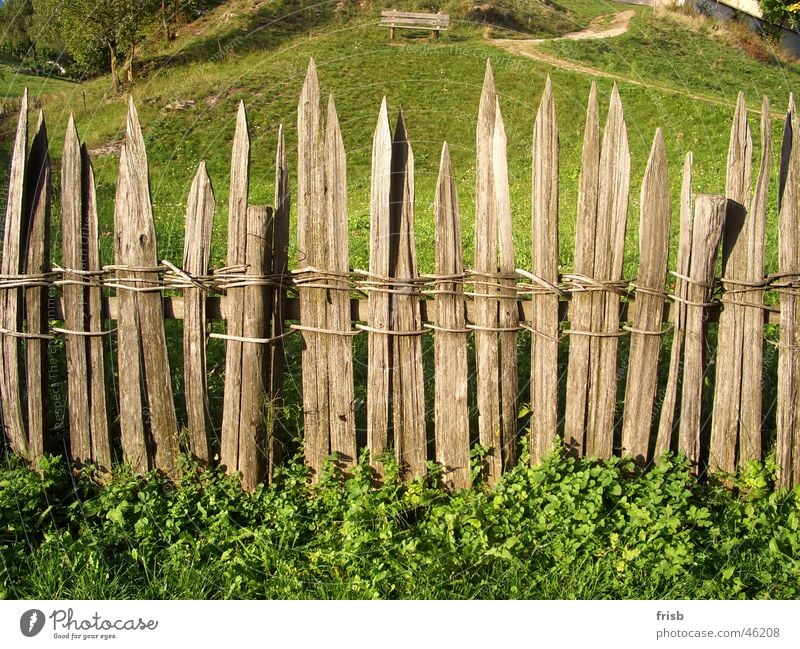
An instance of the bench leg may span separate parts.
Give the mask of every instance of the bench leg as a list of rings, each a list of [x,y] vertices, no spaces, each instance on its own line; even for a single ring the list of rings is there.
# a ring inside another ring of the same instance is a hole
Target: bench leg
[[[396,28],[392,27],[390,29],[390,40],[393,40],[395,35],[395,29]]]
[[[440,35],[440,29],[439,31],[438,29],[433,31],[434,39],[438,40]]]

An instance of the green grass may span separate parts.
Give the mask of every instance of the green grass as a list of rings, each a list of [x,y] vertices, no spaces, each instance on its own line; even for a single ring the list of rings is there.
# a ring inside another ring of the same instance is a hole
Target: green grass
[[[554,453],[538,468],[517,468],[491,489],[479,487],[450,496],[437,487],[435,478],[403,486],[390,462],[384,484],[373,486],[363,461],[349,479],[342,481],[329,471],[317,487],[308,486],[302,465],[294,464],[280,474],[278,485],[243,494],[236,480],[211,471],[198,473],[190,465],[174,486],[153,476],[136,478],[120,471],[111,484],[99,490],[86,475],[76,482],[59,461],[44,460],[44,478],[9,461],[0,468],[0,597],[21,599],[306,598],[467,599],[707,599],[750,598],[795,599],[800,595],[800,491],[776,493],[771,490],[771,470],[754,464],[735,479],[736,490],[697,484],[683,460],[669,460],[643,474],[622,459],[603,463],[569,460]]]
[[[180,256],[186,195],[199,160],[207,160],[218,202],[213,263],[223,265],[229,156],[238,100],[247,104],[253,148],[251,203],[271,203],[273,158],[278,123],[286,124],[291,168],[296,168],[294,127],[297,100],[309,58],[316,58],[323,92],[335,95],[348,155],[351,266],[367,265],[369,161],[372,134],[382,96],[387,96],[393,117],[403,107],[417,162],[417,232],[421,271],[433,270],[433,222],[431,209],[441,143],[450,144],[462,206],[467,260],[471,259],[474,179],[474,131],[485,60],[492,60],[508,135],[512,205],[518,265],[529,264],[530,140],[534,115],[547,74],[553,77],[561,136],[560,263],[565,270],[571,266],[581,138],[590,77],[510,54],[491,45],[474,28],[457,26],[436,44],[426,37],[402,36],[390,44],[385,30],[357,19],[312,24],[304,34],[296,21],[261,29],[246,31],[237,47],[212,51],[209,42],[225,35],[186,36],[169,56],[154,55],[142,65],[151,72],[133,88],[147,140],[160,255],[176,260]],[[632,278],[636,272],[639,184],[656,126],[665,129],[674,201],[677,197],[683,155],[694,150],[696,191],[723,191],[729,125],[737,90],[744,88],[754,108],[762,90],[771,93],[775,112],[786,104],[786,92],[800,77],[796,66],[759,63],[669,18],[661,20],[641,7],[631,35],[605,41],[547,44],[546,49],[632,78],[620,84],[631,143],[633,170],[625,271]],[[54,157],[57,162],[67,118],[74,111],[81,135],[92,149],[121,141],[125,110],[124,97],[108,96],[108,79],[102,78],[47,97],[46,110]],[[110,231],[118,159],[113,147],[94,157],[103,230]],[[194,99],[196,107],[180,113],[163,110],[174,99]],[[587,3],[585,18],[620,7],[612,2]],[[706,103],[669,89],[702,94],[729,105]],[[612,81],[599,79],[602,102],[607,103]],[[708,63],[712,58],[725,73],[708,75]],[[636,84],[639,79],[667,88],[660,90]],[[773,120],[773,136],[780,138],[781,121]],[[104,242],[105,260],[110,261],[110,240]],[[573,13],[582,3],[562,2]],[[780,87],[774,83],[777,74],[785,81]]]
[[[29,97],[34,104],[39,103],[44,96],[70,88],[74,88],[76,84],[67,80],[54,77],[37,75],[26,72],[13,60],[0,58],[0,115],[5,111],[11,109],[5,107],[6,103],[16,104],[16,100],[21,96],[26,87],[29,92]]]

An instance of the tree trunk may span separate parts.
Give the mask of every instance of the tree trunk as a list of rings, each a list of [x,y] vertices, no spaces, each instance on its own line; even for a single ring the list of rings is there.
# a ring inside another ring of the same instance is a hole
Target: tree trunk
[[[120,83],[118,67],[117,52],[116,47],[114,43],[110,43],[109,46],[111,71],[113,90],[115,94],[119,92],[120,88]]]

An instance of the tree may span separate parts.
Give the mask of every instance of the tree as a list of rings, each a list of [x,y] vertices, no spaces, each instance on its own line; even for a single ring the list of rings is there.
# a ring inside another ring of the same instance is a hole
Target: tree
[[[797,29],[800,24],[800,4],[794,0],[759,0],[759,2],[764,20],[774,25],[782,25],[786,23],[793,29]]]
[[[133,81],[133,65],[137,50],[155,17],[160,0],[53,0],[32,0],[35,13],[42,29],[50,31],[63,42],[67,50],[81,66],[90,71],[100,66],[110,71],[115,92],[119,91],[123,78]]]
[[[35,59],[35,40],[33,36],[33,6],[31,0],[7,0],[4,4],[0,5],[0,52],[18,58],[24,58],[32,53]]]

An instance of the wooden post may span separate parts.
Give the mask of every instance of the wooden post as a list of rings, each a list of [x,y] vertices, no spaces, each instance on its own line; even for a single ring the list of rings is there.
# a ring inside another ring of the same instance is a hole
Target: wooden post
[[[632,318],[631,339],[622,433],[622,444],[624,452],[631,455],[640,466],[650,461],[649,443],[658,375],[658,365],[664,304],[664,283],[668,258],[670,215],[669,181],[663,132],[657,128],[641,190],[639,239],[640,245],[639,270]]]
[[[776,460],[778,465],[777,486],[782,489],[788,489],[800,484],[800,294],[798,287],[800,260],[800,175],[800,138],[796,137],[800,129],[794,102],[791,100],[785,124],[781,165],[786,172],[779,219],[779,270],[784,284],[780,292],[780,337],[779,341]]]
[[[558,426],[558,393],[559,295],[553,288],[559,283],[558,266],[558,169],[559,141],[551,80],[548,76],[534,126],[533,140],[532,203],[532,255],[533,273],[545,286],[534,287],[532,296],[531,345],[531,403],[530,446],[531,464],[536,465],[551,450]]]
[[[391,337],[393,403],[393,425],[396,455],[408,479],[425,475],[427,456],[424,387],[420,331],[422,327],[419,308],[418,277],[414,236],[414,157],[407,135],[402,113],[399,113],[392,147],[390,206],[390,276],[394,282],[390,296],[391,310],[391,329],[397,333]]]
[[[17,334],[21,331],[22,316],[20,302],[23,290],[19,288],[7,288],[0,291],[0,325],[5,330],[2,335],[2,380],[0,384],[0,401],[2,405],[5,433],[14,452],[26,458],[30,458],[27,432],[23,414],[20,363],[20,339]],[[28,98],[27,90],[22,96],[9,176],[9,190],[3,240],[2,261],[0,265],[0,272],[4,275],[15,277],[21,273],[22,267],[21,247],[23,230],[24,187],[27,158],[27,108]]]
[[[700,194],[696,201],[687,296],[685,347],[679,438],[679,450],[685,452],[696,473],[700,459],[701,413],[704,381],[706,348],[705,337],[706,319],[706,304],[709,299],[714,278],[714,268],[726,211],[726,198],[718,195]]]
[[[106,393],[106,373],[105,369],[106,349],[106,336],[104,332],[104,316],[102,306],[102,290],[99,282],[92,279],[86,293],[86,318],[91,335],[88,338],[86,348],[88,370],[85,380],[88,384],[90,433],[91,437],[92,460],[101,472],[110,473],[113,456]],[[102,269],[99,240],[99,224],[94,174],[87,147],[84,143],[81,148],[83,193],[84,197],[84,228],[86,235],[83,243],[86,259],[86,270],[90,273],[89,277],[98,276]]]
[[[615,84],[612,93],[600,157],[600,183],[598,193],[597,229],[595,236],[594,279],[609,283],[619,282],[622,278],[623,258],[629,189],[630,161],[626,128],[619,94]],[[600,319],[596,331],[601,335],[590,339],[590,367],[589,408],[587,414],[587,440],[586,455],[609,459],[613,452],[613,431],[617,386],[616,365],[618,345],[620,295],[612,290],[593,291],[592,304],[592,318],[595,323]]]
[[[277,413],[282,403],[284,362],[285,350],[282,337],[285,329],[284,321],[286,317],[286,290],[284,282],[289,278],[288,262],[290,194],[284,132],[283,125],[279,125],[276,157],[275,200],[273,240],[273,276],[280,278],[280,285],[273,293],[272,323],[271,330],[275,341],[270,347],[270,361],[271,375],[269,392],[271,407],[268,413],[267,431],[269,448],[268,453],[268,480],[272,480],[275,466],[281,462],[286,452],[285,441],[279,430]]]
[[[496,120],[492,141],[492,176],[494,188],[498,234],[499,302],[499,317],[498,321],[500,352],[499,360],[500,388],[502,469],[507,470],[515,465],[517,457],[517,412],[518,374],[517,341],[519,327],[519,313],[516,291],[512,217],[511,212],[506,149],[507,139],[498,100],[495,109]]]
[[[686,278],[689,277],[693,229],[692,190],[692,171],[693,157],[690,151],[685,155],[680,203],[680,222],[679,245],[674,293],[676,297],[672,320],[673,332],[667,383],[661,411],[654,455],[655,460],[659,460],[664,453],[675,449],[673,442],[674,420],[683,355],[686,326],[688,291],[689,285]]]
[[[206,293],[202,288],[188,287],[184,289],[184,312],[183,337],[185,401],[187,409],[189,450],[200,463],[206,465],[210,463],[212,457],[210,448],[212,425],[209,411],[206,358]],[[213,190],[207,172],[205,162],[201,162],[195,175],[189,195],[186,216],[186,232],[183,259],[183,270],[191,276],[205,276],[208,270],[215,204]]]
[[[498,238],[497,204],[494,175],[494,138],[497,116],[497,101],[491,65],[488,60],[479,107],[476,137],[477,142],[476,161],[476,210],[474,244],[474,267],[476,272],[474,305],[475,309],[475,342],[479,439],[481,445],[490,450],[486,460],[487,480],[490,485],[498,480],[502,472],[502,445],[501,430],[498,338],[497,260]]]
[[[61,179],[62,249],[65,278],[69,283],[63,287],[64,303],[64,329],[77,333],[66,333],[67,372],[70,436],[70,453],[73,460],[78,466],[91,461],[91,433],[89,419],[89,395],[85,385],[88,369],[86,353],[87,339],[82,333],[86,331],[85,277],[83,273],[86,269],[86,252],[82,243],[87,234],[84,225],[84,205],[81,152],[79,140],[72,115],[69,116],[62,158]]]
[[[390,238],[390,203],[392,140],[385,97],[381,104],[377,123],[373,138],[370,225],[370,254],[369,271],[372,276],[387,278],[390,270],[389,242]],[[390,346],[387,334],[368,332],[367,413],[367,443],[371,461],[377,473],[382,473],[382,469],[375,458],[386,450],[388,441],[388,424],[390,381]],[[388,329],[390,318],[390,302],[388,293],[372,291],[369,293],[368,320],[370,328],[381,331]]]
[[[763,252],[764,222],[759,223],[759,217],[749,211],[753,143],[747,121],[744,94],[739,94],[730,140],[726,194],[728,202],[722,246],[723,306],[720,316],[713,416],[709,465],[712,470],[733,471],[740,434],[747,430],[751,444],[758,440],[756,445],[760,456],[761,392],[743,392],[744,384],[748,382],[748,388],[754,387],[752,374],[746,367],[744,360],[758,361],[758,385],[762,369],[762,334],[758,332],[758,340],[748,340],[745,336],[747,313],[752,310],[758,318],[763,319],[760,308],[754,309],[743,305],[752,303],[758,308],[762,295],[749,290],[748,283],[753,281],[760,282],[763,278]],[[748,411],[748,418],[744,418],[744,411]]]
[[[463,289],[464,267],[459,205],[447,144],[442,149],[435,201],[436,219],[436,273],[439,278],[435,290],[436,327],[434,335],[436,456],[438,462],[445,467],[444,484],[449,490],[470,487],[470,445],[469,414],[467,398],[468,369],[467,362],[467,333]]]
[[[263,278],[268,275],[272,265],[271,248],[272,211],[268,208],[250,206],[247,211],[247,227],[244,250],[245,282],[252,276],[251,283],[245,286],[242,297],[242,336],[241,365],[241,388],[240,403],[234,415],[238,417],[238,470],[241,474],[243,488],[251,492],[266,479],[266,423],[267,389],[269,373],[267,339],[271,338],[268,328],[271,321],[271,300]]]
[[[36,337],[28,338],[26,346],[26,386],[28,398],[28,450],[30,459],[36,468],[37,459],[43,455],[48,446],[48,349],[47,338],[49,334],[48,289],[45,284],[25,288],[25,312],[27,333]],[[25,275],[42,275],[51,271],[50,250],[51,171],[46,126],[41,110],[27,163],[25,185],[26,243]]]
[[[346,155],[332,94],[329,98],[324,139],[325,213],[327,220],[325,226],[317,235],[327,240],[324,269],[332,274],[326,281],[332,289],[326,291],[327,316],[327,327],[332,331],[341,333],[327,334],[327,346],[328,383],[326,391],[330,401],[328,410],[330,437],[330,450],[337,455],[337,460],[344,469],[355,465],[357,458],[354,404],[353,363],[352,356],[350,298],[348,287],[349,262],[346,166]]]
[[[147,160],[144,142],[135,106],[130,99],[126,129],[126,139],[121,151],[120,170],[115,207],[115,247],[117,262],[121,268],[118,272],[119,297],[118,332],[120,404],[120,422],[124,455],[127,461],[138,473],[154,468],[175,476],[178,450],[177,422],[172,395],[171,377],[167,354],[161,296],[154,292],[142,292],[136,289],[157,285],[160,281],[155,268],[157,261],[155,233],[149,187]]]
[[[298,107],[298,226],[297,242],[300,267],[309,268],[314,272],[324,268],[326,257],[321,230],[320,217],[324,212],[324,160],[320,90],[314,61],[310,60]],[[305,451],[306,460],[316,481],[330,450],[330,440],[327,386],[327,339],[315,331],[303,331],[302,367]],[[311,286],[300,288],[300,317],[302,326],[318,329],[327,329],[326,315],[325,290]]]
[[[238,472],[240,465],[240,419],[243,377],[242,361],[244,329],[244,296],[247,289],[242,286],[227,288],[225,295],[226,335],[233,337],[226,340],[225,386],[221,436],[220,464],[230,473]],[[235,269],[239,275],[246,269],[250,148],[246,111],[243,102],[240,101],[231,156],[231,165],[228,222],[227,266]]]

